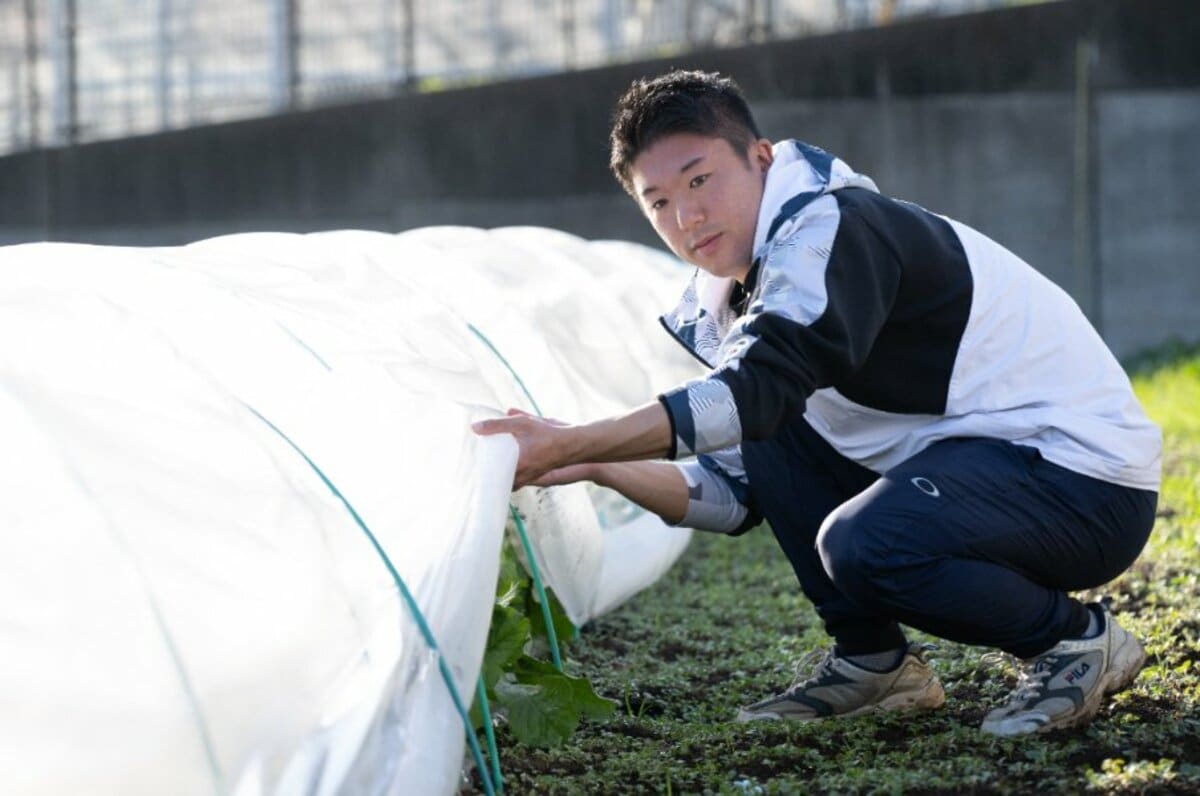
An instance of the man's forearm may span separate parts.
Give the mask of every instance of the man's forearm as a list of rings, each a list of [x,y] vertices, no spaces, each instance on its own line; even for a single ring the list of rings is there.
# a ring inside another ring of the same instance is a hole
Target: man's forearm
[[[660,458],[666,455],[670,449],[671,437],[670,422],[665,409],[656,401],[619,417],[601,420],[570,428],[566,463],[587,462],[626,462]]]
[[[613,489],[640,506],[657,515],[670,524],[678,524],[685,516],[688,505],[688,494],[687,483],[677,467],[667,462],[647,461],[594,464],[589,467],[588,477],[599,485]]]
[[[671,420],[660,403],[653,402],[622,416],[574,426],[537,418],[513,409],[504,417],[478,421],[473,424],[475,432],[483,435],[505,433],[512,434],[520,448],[514,482],[514,489],[532,483],[547,473],[557,469],[582,464],[644,460],[664,457],[671,449]]]

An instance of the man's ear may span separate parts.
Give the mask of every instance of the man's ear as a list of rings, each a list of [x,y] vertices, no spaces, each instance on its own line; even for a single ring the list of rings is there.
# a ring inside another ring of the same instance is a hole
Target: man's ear
[[[759,138],[751,146],[751,152],[752,160],[759,168],[761,172],[765,174],[773,162],[774,155],[772,142],[764,138]]]

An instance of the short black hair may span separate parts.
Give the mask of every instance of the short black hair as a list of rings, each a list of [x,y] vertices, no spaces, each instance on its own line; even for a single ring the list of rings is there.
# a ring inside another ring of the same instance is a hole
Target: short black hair
[[[675,70],[652,79],[637,79],[620,98],[613,111],[610,135],[610,169],[629,195],[634,195],[630,174],[632,164],[641,153],[661,138],[671,134],[688,133],[724,139],[743,157],[752,142],[762,137],[741,90],[732,79],[718,74],[699,71]]]

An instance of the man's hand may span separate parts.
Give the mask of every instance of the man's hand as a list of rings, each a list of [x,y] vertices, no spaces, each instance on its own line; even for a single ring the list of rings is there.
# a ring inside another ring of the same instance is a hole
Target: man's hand
[[[671,525],[684,519],[688,504],[688,485],[678,469],[669,463],[649,461],[608,462],[602,461],[571,461],[569,456],[587,456],[587,430],[596,424],[573,426],[557,420],[535,417],[517,409],[509,409],[505,417],[473,423],[474,432],[481,434],[510,433],[516,438],[520,451],[513,489],[527,485],[554,486],[589,480],[618,491],[630,500],[659,515]],[[618,437],[632,428],[634,440],[643,448],[660,445],[656,440],[664,435],[665,412],[652,404],[616,421],[601,421],[601,430]],[[626,442],[625,449],[640,450]]]
[[[572,465],[566,460],[570,450],[567,445],[570,426],[562,421],[537,417],[518,409],[509,409],[505,417],[475,422],[472,427],[477,434],[486,435],[508,433],[515,438],[519,447],[519,456],[513,486],[513,490],[532,484],[547,486],[573,482],[584,477],[581,472],[579,478],[563,480],[564,476],[570,477],[570,471],[578,470],[586,465]]]
[[[656,401],[624,415],[581,425],[569,425],[559,421],[535,417],[518,409],[510,409],[505,417],[475,422],[472,427],[476,433],[485,435],[507,433],[516,439],[520,450],[514,482],[514,489],[530,484],[551,485],[592,478],[588,468],[594,463],[636,461],[664,456],[671,443],[669,422],[665,409]]]

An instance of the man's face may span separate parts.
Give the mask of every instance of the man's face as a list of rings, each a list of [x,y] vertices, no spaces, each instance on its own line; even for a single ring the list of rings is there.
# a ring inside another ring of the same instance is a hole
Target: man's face
[[[657,233],[677,256],[715,276],[744,279],[751,265],[753,242],[766,173],[773,156],[770,142],[763,138],[749,144],[745,153],[739,153],[724,139],[679,132],[663,137],[639,154],[631,166],[631,178],[637,200]]]

